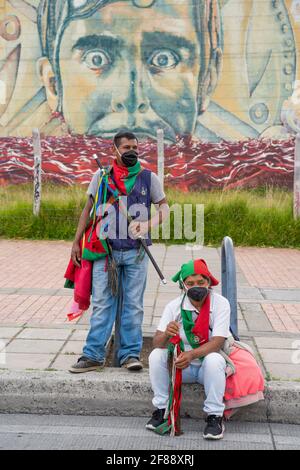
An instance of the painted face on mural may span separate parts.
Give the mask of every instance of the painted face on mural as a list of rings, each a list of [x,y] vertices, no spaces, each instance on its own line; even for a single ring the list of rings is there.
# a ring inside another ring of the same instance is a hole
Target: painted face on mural
[[[62,89],[62,109],[64,117],[70,128],[74,133],[96,135],[110,138],[121,128],[127,128],[139,135],[155,136],[157,128],[163,128],[167,139],[173,141],[177,134],[191,134],[195,126],[198,110],[197,102],[198,82],[201,58],[200,45],[193,18],[193,6],[188,2],[181,2],[167,6],[162,0],[158,0],[151,8],[140,8],[130,3],[119,2],[105,6],[88,18],[72,21],[67,27],[61,40],[59,61]],[[50,105],[55,106],[48,79],[46,83],[50,97]]]

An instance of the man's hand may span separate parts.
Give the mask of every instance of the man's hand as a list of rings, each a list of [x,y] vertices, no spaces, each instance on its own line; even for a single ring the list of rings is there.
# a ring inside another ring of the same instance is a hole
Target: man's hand
[[[181,352],[176,361],[175,362],[176,367],[179,369],[184,369],[188,367],[194,358],[193,353],[193,351],[187,351],[185,352]]]
[[[148,221],[140,222],[142,221],[132,221],[129,226],[129,229],[133,237],[136,239],[139,237],[143,237],[149,230],[149,225]]]
[[[180,325],[179,323],[175,321],[171,321],[167,326],[165,333],[167,335],[165,336],[172,337],[176,335],[179,334],[180,329]]]
[[[80,262],[81,264],[80,247],[79,242],[74,241],[71,252],[71,258],[73,262],[74,265],[80,268],[81,266]]]

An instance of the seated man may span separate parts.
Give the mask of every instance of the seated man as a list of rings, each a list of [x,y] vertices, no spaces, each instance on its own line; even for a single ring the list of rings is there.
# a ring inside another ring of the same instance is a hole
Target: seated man
[[[230,336],[230,308],[228,300],[220,295],[212,292],[209,288],[218,284],[217,280],[212,276],[203,260],[195,260],[182,265],[181,270],[171,279],[175,282],[179,281],[183,294],[168,304],[164,311],[153,341],[154,349],[149,358],[149,366],[150,378],[154,394],[153,405],[157,408],[146,427],[153,430],[164,422],[164,415],[169,397],[169,376],[167,360],[168,356],[167,344],[170,338],[178,334],[184,343],[184,351],[178,357],[176,361],[176,367],[182,370],[182,381],[187,383],[198,382],[204,385],[206,397],[203,411],[207,413],[207,424],[203,437],[207,439],[222,439],[224,434],[223,414],[225,406],[223,402],[226,379],[225,375],[226,365],[225,359],[217,352],[223,347],[225,339]],[[199,326],[201,337],[195,337],[192,330],[200,312],[202,318]]]
[[[199,259],[182,265],[181,270],[171,279],[175,282],[179,281],[179,285],[182,290],[182,295],[171,302],[165,308],[153,341],[154,348],[149,358],[149,370],[151,383],[154,394],[153,404],[156,408],[146,427],[161,434],[168,432],[179,434],[180,428],[177,420],[179,413],[181,381],[188,383],[197,382],[203,384],[206,397],[204,404],[204,411],[207,415],[203,438],[208,439],[222,439],[224,434],[223,416],[230,417],[240,407],[263,400],[264,379],[253,352],[249,346],[233,339],[230,332],[230,306],[227,299],[211,290],[211,287],[217,285],[218,281],[210,272],[204,260]],[[169,389],[169,374],[168,353],[173,354],[173,372],[172,393]],[[168,421],[164,418],[167,405],[168,409]]]

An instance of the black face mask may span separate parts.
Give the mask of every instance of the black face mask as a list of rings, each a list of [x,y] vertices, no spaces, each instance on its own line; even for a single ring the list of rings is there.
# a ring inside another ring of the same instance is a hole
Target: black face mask
[[[123,163],[126,167],[130,167],[134,166],[137,162],[138,158],[138,153],[135,151],[133,149],[122,154],[121,158]]]
[[[196,287],[189,288],[187,291],[187,295],[190,299],[198,302],[203,300],[208,294],[208,292],[209,292],[207,287],[202,287],[194,286]]]

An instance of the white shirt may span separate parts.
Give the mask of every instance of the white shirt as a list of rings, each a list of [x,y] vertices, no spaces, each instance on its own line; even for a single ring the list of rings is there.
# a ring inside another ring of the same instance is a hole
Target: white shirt
[[[210,291],[210,307],[209,330],[209,338],[217,336],[228,338],[231,334],[229,329],[230,327],[230,304],[226,298],[214,292]],[[193,350],[187,339],[184,330],[181,315],[181,304],[184,294],[181,295],[166,305],[159,323],[157,330],[165,332],[168,324],[172,321],[178,321],[180,324],[180,336],[184,344],[185,351]],[[183,303],[183,309],[192,311],[193,313],[192,317],[195,322],[197,318],[197,311],[190,301],[188,297],[186,296]],[[194,360],[191,364],[200,366],[199,360]]]

